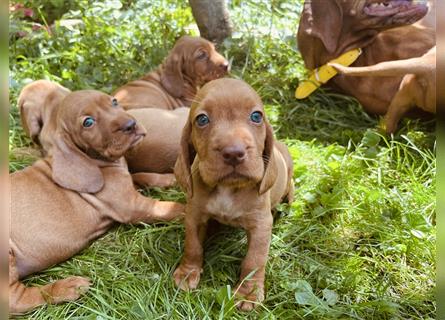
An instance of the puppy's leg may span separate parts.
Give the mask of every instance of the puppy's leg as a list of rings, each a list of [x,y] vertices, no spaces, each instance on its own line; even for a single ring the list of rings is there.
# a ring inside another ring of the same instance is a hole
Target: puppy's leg
[[[200,275],[202,271],[203,257],[203,242],[206,234],[207,222],[198,221],[191,215],[186,215],[185,224],[186,233],[185,234],[185,245],[183,257],[180,264],[174,272],[173,276],[176,286],[183,290],[190,290],[194,289],[198,286],[200,279]]]
[[[119,212],[119,216],[112,217],[117,221],[123,223],[136,223],[140,222],[149,223],[164,221],[170,221],[175,219],[184,217],[185,206],[180,203],[169,201],[161,201],[143,196],[133,188],[131,190],[127,189],[128,192],[125,197],[126,201],[120,209],[115,211]]]
[[[238,302],[237,307],[243,311],[249,311],[256,307],[256,302],[262,302],[264,299],[264,290],[265,268],[268,256],[270,243],[273,219],[270,213],[262,220],[260,224],[256,224],[253,228],[247,230],[248,242],[248,251],[246,256],[242,263],[241,268],[240,282],[237,286],[236,292],[243,300]]]
[[[142,172],[140,173],[135,173],[131,175],[133,182],[137,185],[141,187],[160,187],[162,188],[174,186],[176,184],[176,180],[174,174],[167,174],[147,173]]]
[[[16,266],[15,257],[13,252],[10,248],[9,255],[9,309],[11,314],[23,313],[43,304],[48,303],[55,304],[68,301],[73,301],[77,299],[89,288],[90,284],[89,279],[78,277],[71,277],[61,280],[56,281],[50,284],[40,287],[27,287],[19,281],[19,276]]]
[[[402,116],[409,110],[415,106],[413,95],[416,89],[414,83],[415,79],[413,75],[406,75],[402,81],[399,91],[395,95],[392,100],[387,112],[384,118],[385,129],[388,134],[394,133],[397,129],[397,125]]]

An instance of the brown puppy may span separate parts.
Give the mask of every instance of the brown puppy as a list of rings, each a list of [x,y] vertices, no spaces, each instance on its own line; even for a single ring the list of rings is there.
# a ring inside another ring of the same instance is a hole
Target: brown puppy
[[[404,76],[399,89],[392,100],[384,120],[387,133],[392,133],[396,130],[398,121],[409,110],[417,106],[428,112],[436,113],[436,47],[434,47],[421,57],[401,60],[383,62],[370,67],[346,67],[336,64],[330,64],[342,73],[349,76],[380,76],[385,77],[399,75]]]
[[[180,107],[190,107],[198,88],[207,82],[222,77],[227,73],[229,66],[228,61],[216,51],[214,45],[210,42],[200,37],[183,36],[178,40],[170,53],[160,67],[138,80],[129,83],[117,89],[113,94],[125,109],[142,108],[150,108],[173,109]]]
[[[132,176],[134,182],[141,186],[151,186],[166,187],[174,184],[175,180],[172,173],[179,149],[180,134],[188,115],[188,108],[181,108],[172,111],[149,108],[145,109],[136,109],[128,111],[136,118],[137,123],[148,130],[146,138],[125,155],[129,161],[129,168],[131,172],[138,172]],[[38,144],[43,155],[49,155],[54,144],[58,106],[65,96],[69,94],[70,90],[56,83],[45,80],[39,80],[29,84],[22,89],[18,101],[22,123],[26,133]],[[167,172],[171,174],[162,174]]]
[[[55,121],[57,113],[57,108],[61,100],[70,93],[70,90],[54,82],[46,80],[37,80],[25,86],[20,93],[18,100],[18,105],[20,112],[22,125],[25,132],[36,144],[40,145],[43,155],[46,155],[48,150],[53,146],[53,138],[56,127]]]
[[[139,144],[128,151],[125,156],[134,181],[140,185],[147,185],[169,186],[175,181],[174,176],[172,173],[180,148],[180,141],[182,130],[187,120],[189,112],[189,108],[182,107],[174,110],[164,110],[152,108],[134,109],[126,111],[136,119],[138,123],[142,124],[147,131],[147,137]],[[159,181],[147,180],[154,176],[159,177],[164,183],[164,185]],[[147,175],[148,172],[161,174],[155,175],[156,174]]]
[[[138,143],[145,134],[145,130],[136,124],[135,120],[122,109],[111,96],[95,91],[77,91],[69,94],[63,99],[58,108],[54,145],[50,156],[21,171],[11,174],[11,218],[9,264],[10,312],[15,313],[24,312],[45,303],[56,303],[77,299],[80,293],[90,285],[88,279],[77,277],[71,277],[40,287],[26,287],[19,280],[32,273],[42,270],[67,259],[84,248],[94,239],[101,235],[115,222],[127,223],[163,221],[171,220],[183,215],[184,206],[178,203],[154,200],[143,196],[134,189],[123,155],[132,146]]]
[[[237,286],[237,294],[244,298],[237,306],[242,310],[251,310],[264,299],[264,280],[273,220],[271,210],[276,205],[286,196],[290,203],[293,197],[292,160],[285,145],[275,141],[272,129],[265,118],[263,105],[261,99],[251,87],[243,81],[234,79],[220,79],[208,83],[198,92],[196,102],[192,105],[188,122],[184,128],[181,140],[181,151],[175,166],[175,174],[178,181],[187,194],[185,225],[186,230],[184,254],[180,264],[174,273],[175,284],[184,290],[196,288],[199,282],[203,259],[203,243],[208,220],[212,218],[222,223],[244,228],[248,236],[248,252],[242,263],[240,281]]]
[[[345,1],[337,0],[314,0],[305,2],[303,11],[298,30],[298,46],[307,68],[311,70],[325,64],[350,49],[361,48],[363,52],[352,66],[367,66],[386,61],[405,59],[421,56],[435,45],[435,32],[431,29],[410,25],[424,16],[427,12],[427,6],[422,3],[410,0],[349,0]],[[338,91],[356,97],[367,112],[375,114],[385,114],[401,83],[402,76],[398,76],[382,78],[368,77],[351,78],[344,75],[336,75],[328,84]]]

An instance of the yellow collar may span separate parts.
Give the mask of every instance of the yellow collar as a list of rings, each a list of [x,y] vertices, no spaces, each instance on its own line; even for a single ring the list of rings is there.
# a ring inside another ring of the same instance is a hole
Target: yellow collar
[[[298,87],[295,92],[295,97],[298,99],[302,99],[307,97],[323,84],[327,82],[338,73],[336,69],[327,64],[332,63],[336,63],[340,64],[344,66],[348,66],[355,62],[362,52],[360,48],[351,50],[332,60],[318,68],[314,69],[310,74],[309,79],[302,81]]]

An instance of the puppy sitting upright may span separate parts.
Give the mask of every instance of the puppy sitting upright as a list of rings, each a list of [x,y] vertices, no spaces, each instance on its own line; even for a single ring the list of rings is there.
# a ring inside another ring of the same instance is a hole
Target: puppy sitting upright
[[[243,81],[232,79],[219,79],[208,83],[198,92],[196,100],[192,105],[188,121],[183,130],[181,141],[181,150],[175,166],[175,174],[178,181],[187,194],[185,225],[186,230],[184,255],[179,266],[174,273],[175,284],[184,290],[196,288],[199,282],[203,259],[203,243],[208,220],[212,218],[220,222],[245,229],[248,236],[248,251],[241,267],[240,281],[236,289],[238,294],[246,300],[238,304],[239,309],[247,311],[253,309],[256,303],[264,300],[264,280],[273,220],[271,209],[285,197],[291,202],[293,197],[292,160],[286,146],[274,140],[272,129],[265,118],[262,101],[253,89]]]
[[[10,312],[17,313],[24,312],[45,303],[56,303],[77,299],[81,291],[89,286],[89,281],[81,277],[72,277],[54,282],[39,288],[24,286],[19,279],[67,259],[84,248],[93,240],[105,232],[115,221],[125,223],[167,221],[181,216],[184,208],[181,204],[156,200],[142,196],[134,188],[123,155],[132,146],[138,143],[145,134],[145,130],[138,126],[133,118],[124,111],[111,96],[95,91],[86,90],[70,93],[64,98],[58,107],[54,144],[50,156],[38,161],[30,167],[11,174],[11,215],[9,265]]]

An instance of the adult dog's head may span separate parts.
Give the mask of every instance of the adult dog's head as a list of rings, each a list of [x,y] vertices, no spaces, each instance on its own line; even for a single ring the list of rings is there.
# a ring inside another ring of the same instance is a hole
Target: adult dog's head
[[[428,10],[426,3],[414,0],[306,0],[304,6],[298,30],[298,37],[299,49],[304,57],[310,57],[313,50],[322,51],[314,46],[323,46],[325,51],[333,56],[337,56],[348,50],[363,47],[370,43],[379,32],[392,28],[411,24],[424,17]],[[316,68],[315,62],[308,60],[306,63],[308,68]],[[315,44],[313,38],[318,40]]]
[[[201,86],[209,81],[222,77],[229,71],[229,63],[222,55],[217,52],[213,44],[205,39],[200,37],[183,36],[178,40],[162,65],[162,69],[161,80],[162,84],[173,97],[181,97],[183,94],[184,86],[185,82],[194,87]]]
[[[135,119],[124,111],[113,97],[97,91],[89,90],[83,90],[70,93],[60,102],[57,118],[57,126],[55,136],[55,144],[52,157],[53,180],[63,187],[81,192],[97,192],[102,188],[104,181],[98,165],[104,165],[116,163],[129,148],[140,142],[145,135],[145,129],[137,125]]]
[[[196,101],[192,104],[188,121],[184,127],[181,142],[181,150],[175,168],[175,173],[178,181],[191,197],[193,193],[192,170],[198,170],[203,182],[212,189],[217,185],[236,187],[255,184],[259,186],[259,193],[263,195],[273,184],[277,175],[275,164],[272,160],[274,143],[273,132],[265,117],[264,107],[260,98],[250,86],[241,80],[231,79],[219,79],[206,84],[197,94]]]

